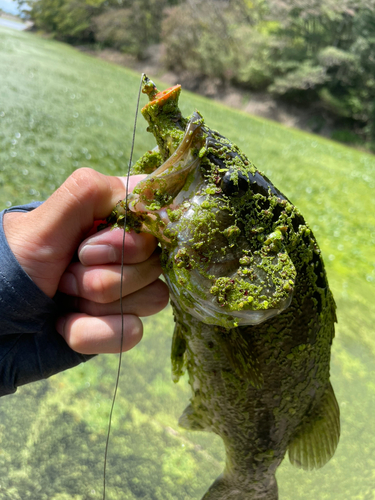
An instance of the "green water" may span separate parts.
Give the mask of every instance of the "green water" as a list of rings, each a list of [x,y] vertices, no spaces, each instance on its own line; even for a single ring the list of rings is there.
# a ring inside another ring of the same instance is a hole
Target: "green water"
[[[375,500],[375,337],[373,333],[375,293],[375,157],[314,136],[285,128],[273,123],[246,115],[184,92],[181,101],[182,111],[189,115],[196,107],[202,113],[208,124],[236,142],[248,155],[301,210],[313,229],[324,254],[331,286],[337,302],[339,322],[332,352],[332,382],[341,409],[342,435],[336,455],[322,470],[310,473],[297,470],[285,459],[277,474],[281,500]],[[0,28],[0,208],[47,197],[76,167],[89,166],[108,174],[125,174],[131,140],[135,104],[140,75],[79,53],[70,47],[32,35]],[[73,500],[100,499],[102,495],[102,467],[108,415],[117,365],[116,356],[100,356],[94,360],[44,382],[23,387],[14,395],[0,400],[0,500]],[[107,500],[127,499],[198,500],[222,469],[224,455],[220,440],[213,435],[185,432],[177,427],[177,419],[188,402],[189,390],[186,381],[174,386],[170,377],[169,353],[173,322],[167,309],[155,317],[146,319],[144,341],[124,357],[119,394],[116,405],[108,466]],[[141,118],[138,125],[135,158],[154,145]]]

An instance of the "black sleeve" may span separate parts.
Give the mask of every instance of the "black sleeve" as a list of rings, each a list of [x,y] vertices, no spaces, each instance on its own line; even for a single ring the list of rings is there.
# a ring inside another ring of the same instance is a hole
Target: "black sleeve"
[[[13,207],[0,213],[0,396],[16,392],[17,386],[45,378],[76,365],[92,357],[77,353],[68,346],[63,338],[55,329],[55,323],[58,313],[57,307],[54,301],[42,292],[21,267],[12,252],[7,242],[3,228],[3,217],[5,213],[13,211],[27,212],[36,208],[41,202],[36,202],[20,207]]]

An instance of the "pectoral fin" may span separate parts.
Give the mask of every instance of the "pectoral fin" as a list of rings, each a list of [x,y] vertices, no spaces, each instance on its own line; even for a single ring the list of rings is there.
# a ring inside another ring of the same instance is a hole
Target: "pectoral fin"
[[[289,446],[289,460],[294,466],[308,470],[317,469],[325,465],[333,456],[339,440],[340,434],[340,420],[339,407],[331,385],[330,383],[318,407],[304,424],[301,428],[296,436]]]
[[[176,322],[172,342],[171,356],[172,370],[172,379],[174,383],[177,383],[184,372],[184,356],[186,348],[186,342],[183,330],[183,327],[180,323]]]
[[[230,330],[229,334],[222,338],[221,346],[227,355],[231,365],[239,378],[244,379],[248,379],[253,387],[260,389],[263,385],[263,375],[262,375],[259,362],[251,348],[249,342],[244,338],[239,329],[235,328],[235,329]]]
[[[185,429],[190,430],[208,430],[207,425],[202,415],[196,413],[191,403],[185,409],[178,422],[179,426]]]

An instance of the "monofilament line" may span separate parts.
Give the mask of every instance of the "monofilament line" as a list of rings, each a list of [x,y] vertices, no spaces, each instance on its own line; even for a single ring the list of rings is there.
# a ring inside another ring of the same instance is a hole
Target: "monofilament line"
[[[103,479],[103,500],[105,500],[106,494],[106,478],[107,460],[110,434],[111,430],[112,417],[117,393],[119,383],[121,368],[124,331],[123,297],[123,286],[124,264],[124,251],[128,208],[128,196],[130,173],[134,148],[136,129],[138,112],[144,74],[142,72],[141,80],[138,93],[135,116],[132,139],[126,183],[125,203],[124,226],[122,245],[121,262],[120,298],[121,329],[121,335],[119,359],[115,386],[109,418],[109,419],[104,458]]]

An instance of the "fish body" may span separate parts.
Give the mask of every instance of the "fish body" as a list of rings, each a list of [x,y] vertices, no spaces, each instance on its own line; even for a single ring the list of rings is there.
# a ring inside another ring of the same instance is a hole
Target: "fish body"
[[[229,140],[206,126],[200,114],[196,112],[188,119],[183,118],[178,108],[179,85],[159,94],[153,83],[145,77],[144,90],[151,100],[142,111],[158,143],[158,148],[145,154],[132,169],[136,173],[149,173],[148,177],[139,183],[128,201],[130,226],[157,236],[162,248],[162,267],[170,291],[175,323],[172,345],[172,375],[175,383],[187,369],[193,396],[178,423],[186,429],[215,432],[224,440],[226,454],[225,469],[204,496],[204,500],[278,500],[275,473],[287,450],[292,464],[305,469],[320,468],[333,456],[340,434],[339,408],[329,379],[331,346],[334,335],[335,303],[329,288],[320,250],[311,230],[298,210]],[[113,213],[113,217],[120,225],[124,215],[124,201],[119,203]]]

